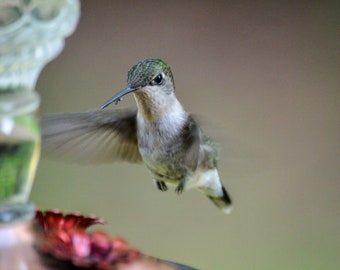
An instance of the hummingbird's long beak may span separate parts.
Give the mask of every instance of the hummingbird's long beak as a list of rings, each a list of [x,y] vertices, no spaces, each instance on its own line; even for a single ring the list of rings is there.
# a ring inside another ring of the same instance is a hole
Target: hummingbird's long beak
[[[100,107],[101,110],[105,108],[111,104],[115,102],[118,103],[121,99],[124,96],[130,93],[139,89],[140,88],[135,88],[127,87],[114,96],[106,102]]]

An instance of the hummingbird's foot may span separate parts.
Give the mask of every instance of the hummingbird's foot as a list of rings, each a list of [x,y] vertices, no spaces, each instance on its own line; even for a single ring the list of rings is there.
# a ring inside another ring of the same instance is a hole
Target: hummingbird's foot
[[[161,192],[167,191],[167,184],[166,186],[165,182],[161,181],[156,181],[157,188],[161,191],[163,191]]]
[[[175,191],[178,195],[182,193],[184,189],[184,181],[180,181],[180,182],[175,189]]]

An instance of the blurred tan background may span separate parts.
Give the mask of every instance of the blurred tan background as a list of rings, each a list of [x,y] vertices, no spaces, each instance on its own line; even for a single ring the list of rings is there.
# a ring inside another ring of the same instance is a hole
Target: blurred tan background
[[[190,191],[178,197],[173,190],[164,193],[157,191],[151,180],[151,173],[143,166],[120,163],[96,166],[84,166],[46,160],[41,160],[31,197],[32,201],[42,209],[59,208],[65,211],[79,211],[96,214],[108,221],[103,228],[112,234],[126,237],[131,244],[154,256],[177,261],[207,270],[244,269],[336,269],[340,266],[339,249],[339,104],[339,31],[339,5],[334,1],[143,1],[138,3],[134,1],[82,1],[82,14],[77,30],[67,41],[63,53],[43,70],[36,88],[42,97],[41,113],[84,111],[97,108],[105,101],[125,86],[127,70],[143,58],[161,58],[171,64],[176,84],[177,96],[187,110],[199,116],[206,128],[221,146],[220,174],[234,201],[234,212],[228,216],[221,213],[200,192]],[[135,107],[133,96],[127,96],[116,108]]]

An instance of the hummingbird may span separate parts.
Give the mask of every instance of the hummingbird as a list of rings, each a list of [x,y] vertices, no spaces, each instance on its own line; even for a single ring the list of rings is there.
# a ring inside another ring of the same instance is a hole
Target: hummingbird
[[[160,59],[146,59],[133,66],[129,71],[127,77],[127,87],[104,103],[98,110],[79,113],[63,113],[44,116],[41,121],[43,147],[50,153],[54,153],[59,157],[66,158],[78,162],[101,163],[119,161],[125,161],[135,163],[144,163],[153,175],[153,180],[160,191],[166,191],[169,185],[175,186],[175,190],[179,195],[184,191],[194,188],[206,195],[213,203],[225,213],[231,213],[231,199],[221,181],[217,170],[218,150],[216,145],[202,130],[192,115],[185,111],[175,95],[175,85],[173,75],[169,65]],[[105,108],[113,103],[117,104],[126,95],[132,93],[136,102],[137,110],[123,109],[109,110]]]

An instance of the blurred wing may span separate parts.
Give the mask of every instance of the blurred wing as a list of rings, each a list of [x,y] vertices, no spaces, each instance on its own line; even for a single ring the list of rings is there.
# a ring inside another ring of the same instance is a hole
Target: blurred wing
[[[185,165],[190,168],[194,171],[200,166],[207,168],[216,168],[217,165],[218,153],[216,144],[207,136],[203,134],[203,133],[196,121],[192,115],[190,115],[189,120],[187,124],[184,128],[182,132],[184,140],[184,145],[187,145],[186,154],[184,160]]]
[[[136,111],[124,110],[99,110],[82,113],[72,113],[58,114],[43,116],[41,120],[42,136],[42,144],[43,154],[65,160],[69,160],[77,162],[101,163],[117,161],[140,162],[142,161],[138,148],[137,140]]]
[[[202,156],[203,154],[201,146],[202,138],[202,133],[196,122],[193,118],[193,116],[189,116],[189,120],[182,130],[182,135],[184,139],[184,144],[187,148],[186,150],[186,154],[184,160],[184,164],[188,167],[194,171],[195,171],[202,161]]]

